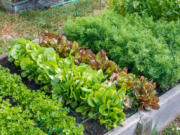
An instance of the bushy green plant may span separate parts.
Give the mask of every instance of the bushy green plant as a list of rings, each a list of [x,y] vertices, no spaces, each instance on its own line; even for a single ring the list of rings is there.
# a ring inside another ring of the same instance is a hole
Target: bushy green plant
[[[127,14],[128,13],[137,13],[141,15],[146,15],[153,16],[154,19],[165,18],[168,20],[177,20],[180,16],[180,1],[178,0],[110,0],[110,8],[114,9],[117,12],[123,15]]]
[[[49,132],[51,130],[56,128],[57,129],[62,129],[62,133],[65,135],[82,135],[83,133],[83,127],[80,125],[76,127],[75,125],[76,123],[75,119],[73,117],[67,116],[68,110],[68,109],[62,107],[62,105],[55,97],[55,96],[50,97],[45,95],[45,93],[38,91],[34,91],[28,90],[26,86],[22,83],[21,78],[17,75],[16,74],[12,75],[9,73],[9,70],[5,69],[0,66],[0,94],[2,99],[12,99],[11,101],[13,105],[5,101],[4,101],[0,104],[1,112],[2,115],[0,117],[1,121],[0,125],[1,131],[1,133],[8,134],[15,134],[19,135],[24,134],[28,134],[28,135],[32,133],[35,134],[42,135]],[[56,130],[52,133],[59,133],[59,130]]]
[[[117,125],[121,125],[125,117],[125,114],[124,114],[122,109],[125,95],[127,89],[122,87],[119,91],[116,91],[116,87],[115,86],[109,89],[108,86],[104,85],[100,85],[97,90],[92,92],[88,95],[85,96],[82,100],[81,106],[76,109],[77,112],[81,112],[83,115],[84,116],[88,115],[91,118],[97,119],[99,116],[100,122],[100,123],[105,124],[107,129],[111,129],[111,127],[116,127]],[[119,99],[122,102],[118,102]]]
[[[124,17],[117,14],[113,12],[108,10],[103,14],[95,17],[91,17],[77,18],[74,23],[71,19],[65,24],[64,29],[65,35],[71,40],[75,40],[79,42],[81,46],[92,49],[95,53],[102,49],[106,51],[108,57],[116,62],[119,66],[124,67],[128,67],[129,70],[137,75],[144,75],[149,78],[155,80],[161,88],[167,88],[175,85],[180,78],[180,55],[180,51],[179,47],[180,45],[179,36],[180,36],[179,32],[180,22],[172,22],[168,25],[167,21],[160,20],[155,23],[152,18],[146,17],[141,18],[140,16],[136,15],[131,15]]]
[[[33,130],[36,123],[35,121],[31,119],[31,114],[30,116],[27,110],[24,111],[22,107],[18,106],[13,107],[11,103],[8,102],[10,101],[2,101],[1,99],[0,106],[0,122],[0,128],[1,134],[6,135],[12,135],[10,134],[17,135],[30,135]],[[34,133],[34,135],[47,135],[39,128],[38,127]]]

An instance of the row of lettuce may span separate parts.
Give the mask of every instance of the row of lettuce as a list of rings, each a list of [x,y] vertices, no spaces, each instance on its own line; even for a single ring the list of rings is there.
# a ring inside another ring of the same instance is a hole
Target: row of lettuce
[[[15,65],[21,68],[22,72],[22,77],[26,77],[30,80],[34,80],[38,84],[42,84],[44,85],[43,89],[45,93],[50,93],[55,96],[56,99],[64,105],[71,106],[76,112],[81,114],[84,118],[90,118],[99,120],[101,124],[104,124],[107,129],[121,125],[125,117],[124,108],[135,108],[139,107],[139,109],[145,108],[148,109],[159,109],[158,100],[157,96],[156,98],[155,83],[152,81],[148,81],[145,77],[138,78],[132,74],[128,74],[126,68],[122,69],[113,62],[108,59],[104,51],[100,51],[96,56],[92,51],[84,49],[75,42],[68,41],[63,35],[57,36],[46,33],[46,37],[42,41],[41,46],[32,42],[27,40],[21,39],[15,42],[10,51],[9,57],[9,61],[14,62]],[[91,64],[96,62],[103,65],[95,67]],[[56,51],[63,49],[69,51],[65,51],[57,53]],[[81,61],[77,62],[77,58],[86,61]],[[88,60],[94,56],[94,59],[88,61]],[[57,41],[54,43],[50,42],[52,41]],[[84,54],[87,53],[85,58]],[[45,113],[43,116],[46,117]]]

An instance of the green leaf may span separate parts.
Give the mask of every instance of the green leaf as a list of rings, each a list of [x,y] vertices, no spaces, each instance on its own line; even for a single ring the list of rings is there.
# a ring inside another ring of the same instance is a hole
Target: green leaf
[[[83,106],[79,106],[81,107],[76,108],[76,112],[80,112],[80,113],[84,112],[87,108]]]
[[[94,107],[95,107],[95,106],[91,97],[88,97],[88,98],[87,102],[89,106]]]
[[[58,82],[59,84],[59,79],[57,78],[53,78],[55,79],[51,80],[51,85],[53,86],[57,85]]]
[[[81,91],[90,92],[92,91],[92,89],[82,88],[84,87],[80,88],[83,90]]]

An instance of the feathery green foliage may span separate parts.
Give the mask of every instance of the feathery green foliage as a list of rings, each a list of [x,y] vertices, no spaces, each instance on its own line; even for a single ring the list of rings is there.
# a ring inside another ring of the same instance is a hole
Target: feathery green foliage
[[[167,88],[175,85],[180,78],[180,27],[180,21],[167,23],[169,22],[163,20],[159,20],[154,22],[152,18],[148,17],[141,17],[137,15],[128,15],[124,17],[117,14],[109,10],[101,15],[94,17],[89,17],[77,18],[75,22],[70,20],[66,23],[63,29],[67,38],[74,41],[75,39],[82,46],[86,48],[90,48],[95,53],[102,49],[106,51],[109,58],[117,63],[120,67],[128,67],[129,71],[138,75],[144,75],[149,78],[157,81],[161,88]]]

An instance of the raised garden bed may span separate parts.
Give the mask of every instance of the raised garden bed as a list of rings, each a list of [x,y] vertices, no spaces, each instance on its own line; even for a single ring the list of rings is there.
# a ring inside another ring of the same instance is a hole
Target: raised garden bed
[[[179,104],[180,100],[179,95],[180,97],[180,85],[178,85],[170,90],[166,93],[161,96],[160,95],[160,100],[159,104],[161,107],[159,110],[146,112],[148,111],[141,111],[137,113],[126,119],[126,120],[123,127],[118,126],[118,127],[108,132],[105,128],[98,123],[96,126],[96,131],[98,135],[103,135],[105,132],[105,135],[133,135],[137,133],[138,131],[138,134],[143,134],[150,135],[153,129],[154,130],[161,131],[165,126],[177,116],[180,114],[180,108]],[[20,69],[16,68],[12,63],[8,62],[8,54],[5,54],[0,56],[0,65],[10,69],[11,73],[15,73],[20,74]],[[92,135],[94,132],[94,120],[90,120],[84,123],[84,125],[86,129],[84,134],[87,135]],[[41,87],[33,82],[29,82],[26,78],[22,78],[24,84],[25,83],[29,89],[38,89]]]
[[[160,95],[160,100],[159,105],[161,106],[159,110],[154,110],[149,112],[143,111],[141,111],[135,114],[126,120],[123,127],[118,127],[112,130],[105,134],[106,135],[134,135],[137,133],[139,133],[141,135],[151,135],[152,131],[155,130],[159,132],[160,131],[161,131],[172,121],[179,115],[180,115],[180,104],[179,106],[180,100],[180,84],[178,85],[167,92],[161,96]],[[138,130],[138,126],[140,127]]]
[[[158,22],[157,24],[162,24],[166,32],[161,33],[158,25],[158,29],[150,24],[154,20],[138,20],[134,16],[128,19],[128,23],[125,23],[127,20],[120,19],[118,14],[110,18],[115,12],[104,13],[107,17],[102,16],[100,21],[98,17],[90,24],[85,25],[87,33],[84,28],[78,28],[86,24],[84,20],[79,20],[80,24],[74,24],[70,21],[67,31],[63,30],[67,37],[73,41],[69,41],[64,35],[56,35],[52,33],[44,33],[39,39],[40,43],[36,44],[28,40],[21,38],[12,45],[8,54],[0,56],[0,108],[4,117],[0,117],[1,122],[0,129],[3,129],[2,134],[13,134],[17,132],[21,134],[25,131],[27,135],[34,127],[40,130],[36,132],[51,133],[51,129],[56,134],[63,133],[79,135],[102,135],[132,135],[136,134],[141,135],[151,135],[153,131],[160,131],[180,113],[180,107],[178,106],[180,93],[180,85],[175,86],[180,78],[179,69],[179,58],[178,38],[174,37],[180,33],[176,30],[168,31],[172,29],[166,22]],[[44,121],[53,113],[66,108],[69,113],[61,114],[48,121]],[[154,64],[158,55],[165,51],[171,54],[159,59],[159,64]],[[123,24],[130,27],[123,30],[119,30]],[[16,127],[12,131],[9,127],[17,123]],[[132,116],[131,112],[139,109],[139,111]],[[87,18],[87,24],[93,18]],[[97,28],[100,34],[93,32]],[[127,35],[127,37],[120,37],[117,35]],[[25,122],[32,119],[31,124]],[[20,125],[22,125],[22,129],[18,132]],[[99,38],[92,38],[94,34]],[[22,117],[22,124],[18,120]],[[92,25],[96,26],[91,31]],[[138,23],[132,23],[135,19]],[[82,38],[82,41],[74,41]],[[12,75],[12,73],[16,73],[20,75]],[[90,35],[86,37],[83,35],[88,35],[88,31]],[[81,34],[76,38],[73,36]],[[98,42],[92,39],[99,39]],[[178,29],[178,24],[174,23]],[[80,33],[75,33],[82,29]],[[170,36],[165,36],[170,32]],[[14,0],[15,3],[20,0]],[[144,26],[146,21],[149,22]],[[74,32],[70,31],[75,28]],[[134,43],[131,41],[139,41]],[[107,37],[103,38],[105,34]],[[150,111],[153,109],[157,111]],[[16,113],[9,113],[12,111]],[[108,133],[106,129],[110,130]],[[102,41],[108,41],[103,43]],[[61,120],[62,116],[64,120]],[[28,127],[29,129],[23,128]]]

